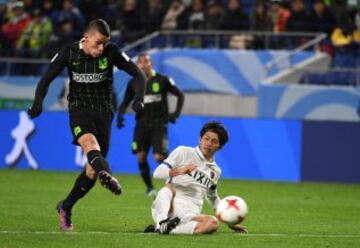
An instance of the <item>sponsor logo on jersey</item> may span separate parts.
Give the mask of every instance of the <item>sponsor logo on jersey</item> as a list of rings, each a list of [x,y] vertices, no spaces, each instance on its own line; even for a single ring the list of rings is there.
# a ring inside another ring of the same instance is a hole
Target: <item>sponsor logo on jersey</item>
[[[106,57],[102,57],[104,58],[100,58],[99,61],[99,69],[104,70],[108,67],[108,61]]]
[[[214,183],[206,174],[198,170],[191,171],[188,175],[192,177],[197,182],[203,185],[207,188],[209,188],[213,187]]]
[[[97,73],[80,73],[72,72],[73,80],[80,83],[95,83],[103,81],[107,79],[107,72]]]
[[[148,95],[145,95],[144,98],[144,104],[152,103],[156,102],[160,102],[162,99],[162,98],[161,94],[152,94]]]

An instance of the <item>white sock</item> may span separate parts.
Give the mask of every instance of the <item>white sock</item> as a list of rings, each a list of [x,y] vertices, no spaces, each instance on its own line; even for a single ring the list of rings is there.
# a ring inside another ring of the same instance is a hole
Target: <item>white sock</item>
[[[169,233],[173,234],[193,234],[195,229],[198,222],[194,221],[189,221],[189,222],[182,224],[180,224]]]
[[[155,216],[156,228],[158,228],[158,226],[159,222],[167,218],[169,213],[170,208],[173,195],[172,191],[167,187],[163,187],[160,191],[158,191],[157,195],[153,203],[153,208],[155,211]]]

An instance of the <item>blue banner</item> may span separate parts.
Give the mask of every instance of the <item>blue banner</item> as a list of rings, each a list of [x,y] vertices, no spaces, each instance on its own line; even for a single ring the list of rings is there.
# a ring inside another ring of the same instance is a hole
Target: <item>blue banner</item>
[[[300,181],[301,131],[301,122],[297,121],[264,120],[252,119],[182,116],[175,125],[169,125],[169,135],[170,151],[179,145],[194,146],[198,145],[200,130],[204,123],[215,119],[224,123],[230,133],[230,139],[228,143],[216,156],[216,161],[222,169],[224,178],[235,178],[261,180]],[[29,119],[24,111],[9,111],[1,110],[0,119],[7,121],[0,122],[0,168],[11,167],[25,169],[30,168],[43,170],[78,171],[86,162],[86,158],[78,147],[71,145],[72,137],[70,131],[68,116],[67,112],[45,112],[38,118],[33,120]],[[119,130],[114,126],[112,132],[112,139],[108,158],[114,172],[135,174],[139,173],[136,158],[131,152],[131,146],[134,124],[134,115],[126,115],[125,127]],[[150,153],[149,157],[152,170],[157,166]]]

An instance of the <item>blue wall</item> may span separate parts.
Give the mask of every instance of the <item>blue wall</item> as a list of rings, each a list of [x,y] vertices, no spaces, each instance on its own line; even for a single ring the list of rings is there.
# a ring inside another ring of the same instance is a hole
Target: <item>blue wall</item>
[[[360,155],[358,151],[360,146],[360,124],[352,122],[320,122],[289,120],[245,119],[241,118],[221,118],[190,116],[182,116],[175,125],[169,125],[170,151],[179,145],[197,146],[199,139],[199,131],[203,124],[210,120],[222,121],[229,131],[230,137],[229,143],[217,154],[216,160],[222,169],[224,178],[233,178],[255,180],[290,181],[323,181],[360,183]],[[76,147],[71,144],[72,137],[70,133],[68,121],[68,114],[64,112],[45,112],[38,118],[34,120],[29,120],[24,112],[1,110],[0,119],[5,121],[0,122],[0,168],[11,166],[22,169],[29,169],[29,161],[23,152],[20,158],[11,165],[6,163],[5,159],[13,149],[15,141],[12,137],[20,133],[18,127],[20,115],[23,122],[27,122],[29,127],[34,126],[34,131],[26,137],[26,144],[30,153],[38,164],[40,170],[76,171],[81,169],[75,162]],[[136,158],[131,152],[130,146],[132,139],[134,120],[134,115],[126,115],[126,126],[119,131],[114,125],[110,151],[108,157],[114,172],[134,174],[138,173]],[[155,168],[156,164],[151,158],[151,168]]]
[[[222,169],[224,178],[236,178],[260,180],[300,181],[301,131],[301,122],[297,121],[270,120],[227,118],[214,118],[222,122],[228,128],[230,135],[230,142],[216,155],[216,160]],[[27,139],[28,148],[39,165],[39,169],[72,171],[80,169],[75,163],[75,148],[71,143],[71,136],[68,121],[68,114],[64,112],[46,112],[32,122],[35,124],[35,130]],[[109,160],[115,173],[137,173],[137,166],[135,156],[131,154],[130,146],[132,138],[134,119],[134,115],[126,115],[126,126],[119,131],[114,125]],[[170,125],[169,129],[170,145],[171,150],[180,145],[197,146],[199,139],[199,130],[205,122],[215,119],[212,117],[182,116],[176,125]],[[0,168],[6,167],[5,156],[10,153],[14,145],[14,140],[11,136],[11,132],[19,123],[19,112],[2,110],[0,114],[0,119],[7,122],[0,122]],[[20,168],[30,168],[24,153],[13,166]],[[152,169],[156,166],[152,159]]]
[[[360,127],[359,123],[336,122],[305,122],[303,125],[302,161],[301,172],[301,179],[305,181],[328,181],[345,182],[360,183],[360,143]]]

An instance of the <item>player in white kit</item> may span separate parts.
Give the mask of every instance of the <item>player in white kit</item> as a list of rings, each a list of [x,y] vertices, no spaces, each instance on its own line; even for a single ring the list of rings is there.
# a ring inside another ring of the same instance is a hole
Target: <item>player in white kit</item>
[[[143,232],[157,232],[161,234],[202,234],[215,232],[219,226],[218,220],[214,216],[201,214],[204,199],[206,198],[214,211],[220,199],[217,192],[217,184],[221,171],[214,159],[214,154],[224,146],[228,140],[228,133],[222,124],[218,122],[209,122],[204,125],[200,132],[200,137],[199,146],[194,147],[179,146],[170,154],[166,160],[155,169],[154,174],[154,178],[167,180],[166,184],[158,193],[152,205],[152,215],[155,225],[150,225]],[[239,225],[230,226],[231,229],[240,232],[246,232],[245,228]]]

